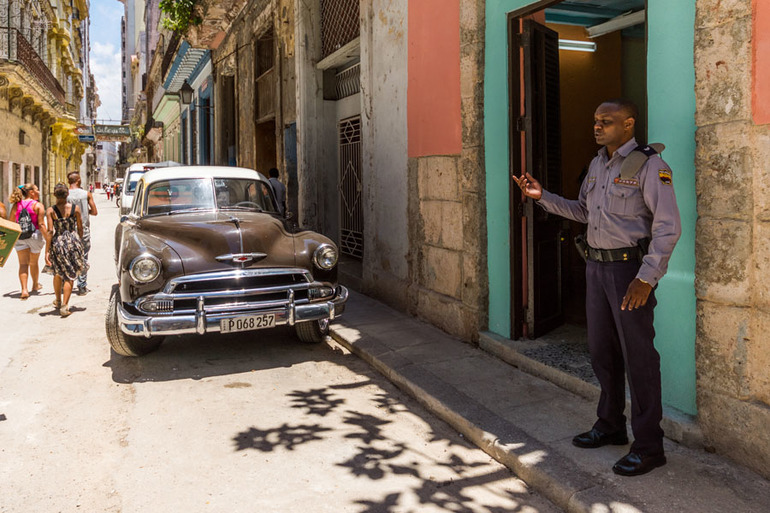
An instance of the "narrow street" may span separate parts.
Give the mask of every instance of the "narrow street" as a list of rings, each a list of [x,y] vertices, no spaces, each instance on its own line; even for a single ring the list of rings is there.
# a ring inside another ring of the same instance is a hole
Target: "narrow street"
[[[100,191],[94,194],[100,214],[92,220],[90,295],[71,297],[72,316],[62,319],[50,304],[54,299],[51,275],[42,275],[43,290],[26,301],[19,300],[18,265],[14,256],[0,272],[0,317],[4,331],[0,348],[0,512],[294,512],[555,512],[555,506],[530,490],[506,469],[431,415],[360,360],[332,342],[315,346],[299,343],[288,329],[223,336],[182,336],[169,338],[158,352],[137,360],[111,354],[104,332],[104,314],[114,277],[112,237],[118,218],[116,206]]]

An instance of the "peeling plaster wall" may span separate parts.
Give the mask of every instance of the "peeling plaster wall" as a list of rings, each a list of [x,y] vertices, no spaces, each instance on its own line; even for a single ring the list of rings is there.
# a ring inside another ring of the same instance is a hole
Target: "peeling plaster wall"
[[[766,342],[770,328],[770,296],[767,278],[770,274],[770,178],[765,170],[770,158],[770,131],[768,125],[755,125],[752,116],[752,96],[770,95],[770,90],[753,90],[752,78],[755,68],[752,58],[752,44],[759,44],[752,36],[752,0],[697,0],[695,53],[697,113],[696,189],[699,215],[696,238],[697,349],[696,353],[699,421],[708,441],[719,451],[770,477],[770,363],[770,345]]]
[[[407,24],[408,0],[373,0],[361,3],[362,170],[364,209],[364,256],[363,279],[366,290],[405,310],[408,273],[407,256],[409,252],[407,204],[410,193],[407,189],[408,175],[406,110],[407,102]]]

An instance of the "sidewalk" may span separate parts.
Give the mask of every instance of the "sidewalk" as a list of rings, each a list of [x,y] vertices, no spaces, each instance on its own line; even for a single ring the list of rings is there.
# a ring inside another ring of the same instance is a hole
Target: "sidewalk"
[[[363,359],[489,454],[512,470],[538,492],[568,512],[770,512],[770,481],[720,456],[665,440],[668,464],[645,475],[631,478],[614,475],[611,466],[628,451],[628,446],[609,446],[593,450],[575,448],[570,441],[575,434],[590,429],[595,419],[595,403],[517,368],[471,345],[455,339],[436,328],[392,309],[364,295],[352,291],[346,311],[332,326],[333,338]],[[494,346],[494,339],[485,342]]]

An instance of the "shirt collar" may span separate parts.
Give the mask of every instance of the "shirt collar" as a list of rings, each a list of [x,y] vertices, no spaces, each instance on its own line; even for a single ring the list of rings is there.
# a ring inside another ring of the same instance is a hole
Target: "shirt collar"
[[[625,158],[638,146],[635,137],[632,138],[617,149],[616,153]],[[609,156],[605,145],[598,152],[599,156],[608,161]]]

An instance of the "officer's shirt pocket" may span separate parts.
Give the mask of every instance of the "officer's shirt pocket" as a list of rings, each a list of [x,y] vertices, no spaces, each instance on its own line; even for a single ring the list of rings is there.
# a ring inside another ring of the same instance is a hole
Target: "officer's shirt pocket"
[[[596,196],[598,195],[595,192],[596,186],[596,182],[595,178],[589,177],[589,181],[587,185],[586,196],[586,205],[589,210],[589,212],[595,209],[597,205],[601,203],[601,198]]]
[[[645,204],[639,187],[619,184],[611,184],[609,190],[607,208],[608,212],[618,215],[629,216],[636,216],[640,215],[644,212]]]

